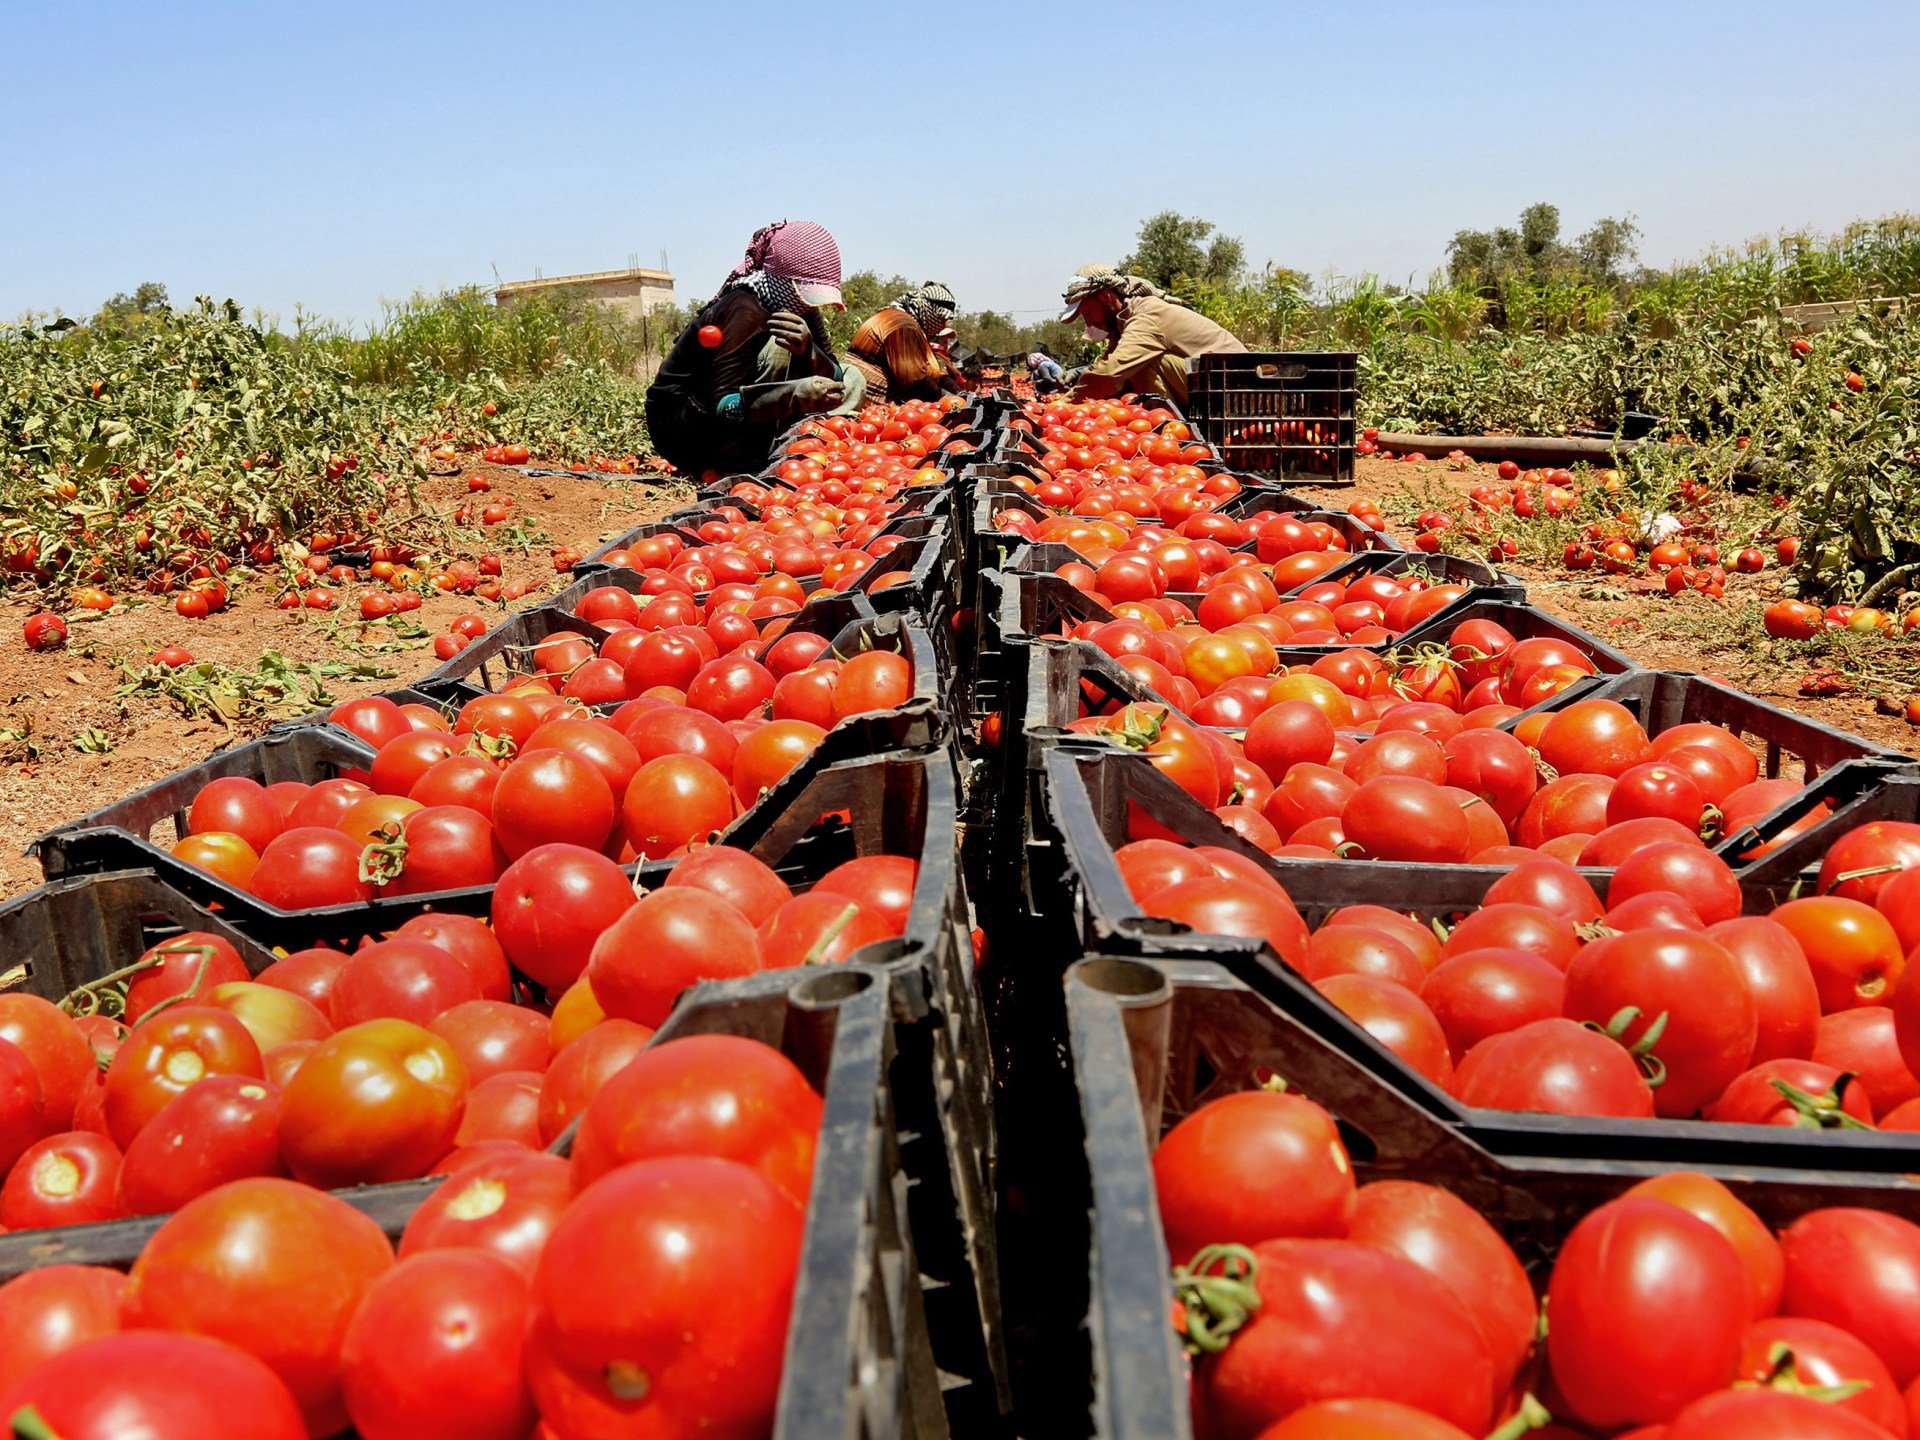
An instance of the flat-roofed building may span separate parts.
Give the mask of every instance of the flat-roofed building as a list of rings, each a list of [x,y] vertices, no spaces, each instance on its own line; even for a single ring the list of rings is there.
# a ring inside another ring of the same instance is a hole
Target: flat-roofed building
[[[664,270],[630,268],[619,270],[529,280],[502,284],[495,291],[496,303],[504,310],[537,295],[583,289],[597,302],[610,306],[629,319],[639,321],[655,308],[675,304],[674,278]]]

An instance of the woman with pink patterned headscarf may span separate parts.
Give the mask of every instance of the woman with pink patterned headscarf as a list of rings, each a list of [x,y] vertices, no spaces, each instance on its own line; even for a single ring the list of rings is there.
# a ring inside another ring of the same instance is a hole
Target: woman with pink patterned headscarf
[[[782,222],[757,230],[743,258],[678,339],[648,391],[648,425],[654,447],[681,472],[694,475],[751,472],[764,467],[779,431],[804,414],[857,408],[865,390],[857,373],[846,373],[836,359],[821,316],[824,307],[842,307],[840,248],[830,233],[814,222]]]

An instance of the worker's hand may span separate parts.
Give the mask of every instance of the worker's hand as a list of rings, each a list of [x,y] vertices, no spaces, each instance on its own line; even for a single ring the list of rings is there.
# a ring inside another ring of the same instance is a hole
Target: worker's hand
[[[780,311],[771,315],[767,323],[768,331],[779,345],[790,353],[797,355],[804,353],[813,341],[811,331],[803,318],[791,311]]]
[[[822,376],[810,376],[794,382],[794,393],[802,408],[811,411],[831,411],[845,400],[845,385],[838,379]]]

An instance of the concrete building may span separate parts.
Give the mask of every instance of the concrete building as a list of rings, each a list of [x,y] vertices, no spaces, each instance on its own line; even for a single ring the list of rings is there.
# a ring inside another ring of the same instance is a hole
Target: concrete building
[[[671,274],[662,270],[632,268],[620,270],[538,279],[502,284],[495,291],[496,302],[503,310],[536,295],[569,290],[585,290],[598,302],[611,306],[627,319],[640,321],[654,308],[675,303],[674,281]]]

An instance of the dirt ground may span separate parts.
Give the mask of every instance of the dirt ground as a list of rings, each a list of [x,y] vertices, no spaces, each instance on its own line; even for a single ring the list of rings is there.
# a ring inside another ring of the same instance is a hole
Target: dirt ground
[[[38,864],[22,853],[34,837],[264,731],[281,716],[238,717],[230,726],[212,717],[187,718],[174,702],[154,693],[117,696],[116,691],[163,646],[184,645],[197,660],[251,669],[269,649],[296,663],[340,662],[377,668],[379,675],[319,679],[328,703],[406,685],[437,667],[430,640],[460,614],[480,614],[491,626],[512,609],[533,605],[569,578],[554,571],[551,551],[566,544],[588,551],[612,536],[687,503],[689,491],[636,478],[593,476],[531,477],[471,460],[456,473],[425,481],[421,499],[441,516],[468,500],[467,475],[487,474],[494,485],[486,500],[512,495],[517,516],[533,531],[524,550],[508,549],[499,530],[459,529],[445,560],[500,552],[505,580],[531,580],[537,587],[513,606],[435,592],[409,617],[429,638],[378,642],[364,655],[341,646],[359,637],[358,597],[376,586],[369,581],[338,587],[339,605],[334,611],[279,610],[273,602],[282,589],[277,572],[234,572],[228,610],[196,621],[177,616],[170,596],[125,595],[138,602],[96,618],[79,611],[64,612],[71,632],[66,649],[35,654],[19,644],[20,626],[41,604],[14,598],[3,612],[8,643],[0,643],[0,897],[14,895],[40,881]],[[111,747],[87,754],[82,745]]]
[[[1907,753],[1920,752],[1920,733],[1901,718],[1880,713],[1869,690],[1825,698],[1802,695],[1799,686],[1809,671],[1806,661],[1781,662],[1763,648],[1740,643],[1725,622],[1726,607],[1752,597],[1779,598],[1779,571],[1730,576],[1725,604],[1698,595],[1670,598],[1663,593],[1635,594],[1623,578],[1506,561],[1500,567],[1526,583],[1530,601],[1548,613],[1582,627],[1649,668],[1705,673],[1783,708]],[[1354,490],[1323,491],[1331,508],[1342,509],[1361,496],[1373,497],[1389,513],[1391,533],[1403,544],[1411,544],[1412,528],[1392,521],[1393,503],[1415,479],[1425,484],[1437,478],[1464,495],[1475,483],[1498,482],[1493,462],[1458,470],[1442,462],[1409,464],[1376,456],[1357,459]]]

